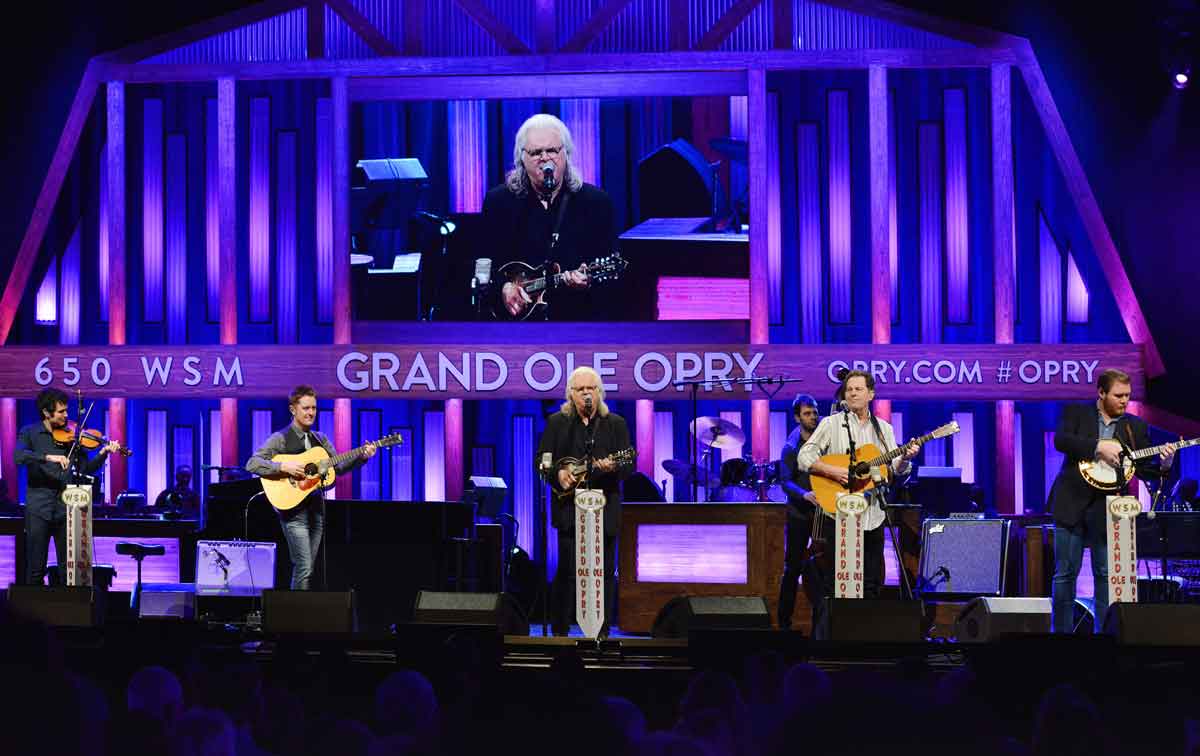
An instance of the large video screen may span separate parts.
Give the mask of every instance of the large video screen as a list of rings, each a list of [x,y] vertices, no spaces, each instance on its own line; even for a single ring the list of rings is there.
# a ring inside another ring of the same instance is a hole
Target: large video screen
[[[747,320],[749,303],[749,252],[744,97],[717,96],[572,100],[408,101],[354,103],[351,116],[351,217],[354,318],[360,321],[550,322]]]

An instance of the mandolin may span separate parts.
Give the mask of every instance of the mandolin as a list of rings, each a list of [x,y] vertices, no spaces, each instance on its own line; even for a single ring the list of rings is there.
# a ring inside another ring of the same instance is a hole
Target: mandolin
[[[588,466],[587,461],[572,457],[564,457],[554,467],[556,476],[558,470],[567,469],[576,479],[576,484],[569,489],[561,491],[555,490],[555,496],[561,499],[573,496],[575,491],[580,488],[586,488]],[[614,453],[603,459],[608,459],[612,461],[619,467],[631,464],[636,460],[637,454],[635,448],[631,447]]]
[[[513,316],[505,307],[501,290],[497,293],[493,308],[493,315],[496,320],[519,321],[544,318],[550,303],[545,300],[546,291],[565,286],[565,278],[570,271],[562,272],[557,263],[536,268],[520,261],[514,261],[499,267],[499,277],[506,283],[512,283],[524,290],[532,301],[519,315]],[[617,251],[586,263],[586,272],[592,285],[618,279],[629,263]]]

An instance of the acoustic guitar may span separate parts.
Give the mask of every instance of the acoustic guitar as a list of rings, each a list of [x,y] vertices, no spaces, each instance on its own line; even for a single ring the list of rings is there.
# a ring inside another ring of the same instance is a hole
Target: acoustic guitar
[[[835,480],[816,474],[810,476],[814,493],[822,510],[829,515],[835,515],[837,498],[841,495],[849,493],[859,493],[876,487],[871,470],[879,467],[882,482],[889,480],[892,472],[889,463],[902,454],[907,446],[915,442],[920,446],[931,440],[950,436],[960,431],[957,421],[953,421],[886,453],[882,453],[872,444],[859,445],[856,449],[857,462],[850,471],[848,484],[844,486]],[[850,468],[849,454],[829,454],[821,457],[819,461],[831,466]]]
[[[302,453],[276,455],[271,461],[280,462],[293,461],[304,465],[305,476],[299,479],[286,475],[260,478],[268,500],[275,509],[282,511],[290,510],[298,505],[316,488],[327,488],[333,485],[336,479],[336,467],[341,465],[361,455],[366,445],[361,446],[331,458],[322,445],[316,445]],[[402,444],[402,437],[399,433],[386,436],[373,443],[379,449]]]
[[[569,489],[562,491],[555,490],[555,496],[561,500],[574,495],[576,489],[581,487],[586,488],[588,466],[587,461],[572,457],[564,457],[554,467],[556,476],[558,470],[567,469],[576,479],[576,484]],[[612,454],[605,458],[613,461],[619,467],[633,463],[637,457],[636,449],[631,447]]]
[[[1189,440],[1163,444],[1138,450],[1130,450],[1126,448],[1120,459],[1121,466],[1119,469],[1100,460],[1083,460],[1078,463],[1079,470],[1086,483],[1101,491],[1117,491],[1126,486],[1134,475],[1136,461],[1160,454],[1173,444],[1178,449],[1183,449],[1200,443],[1200,437]]]

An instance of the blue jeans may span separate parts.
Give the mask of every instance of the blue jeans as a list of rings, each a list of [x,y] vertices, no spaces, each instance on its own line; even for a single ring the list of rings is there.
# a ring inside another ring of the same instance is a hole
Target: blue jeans
[[[280,520],[293,568],[290,588],[294,590],[309,590],[314,563],[320,547],[323,534],[325,514],[324,503],[319,494],[313,494],[296,508],[280,513]]]
[[[1084,545],[1090,549],[1092,570],[1094,582],[1094,628],[1096,632],[1102,631],[1105,616],[1108,605],[1107,541],[1104,518],[1104,507],[1093,504],[1082,522],[1071,528],[1056,522],[1054,536],[1055,570],[1052,585],[1052,619],[1053,631],[1057,633],[1070,633],[1073,629],[1076,583],[1081,568]]]

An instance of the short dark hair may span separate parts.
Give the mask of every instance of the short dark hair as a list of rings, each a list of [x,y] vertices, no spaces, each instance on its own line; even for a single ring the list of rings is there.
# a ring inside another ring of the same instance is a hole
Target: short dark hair
[[[1107,393],[1115,383],[1131,384],[1131,379],[1129,374],[1119,369],[1111,368],[1102,372],[1098,379],[1097,385],[1099,390]]]
[[[63,391],[56,388],[46,388],[39,393],[36,398],[36,403],[40,415],[53,414],[59,404],[67,405],[69,402],[69,396]]]
[[[791,406],[791,409],[793,416],[798,415],[802,407],[809,406],[816,408],[818,406],[815,398],[807,394],[798,394],[794,399]]]
[[[870,374],[864,371],[858,370],[852,370],[847,372],[842,382],[843,390],[844,395],[844,388],[850,379],[854,377],[861,377],[865,379],[868,390],[874,391],[876,383],[874,377]]]
[[[300,384],[293,389],[289,396],[289,406],[295,406],[304,396],[311,396],[316,398],[316,394],[315,390],[312,386],[305,384]]]

